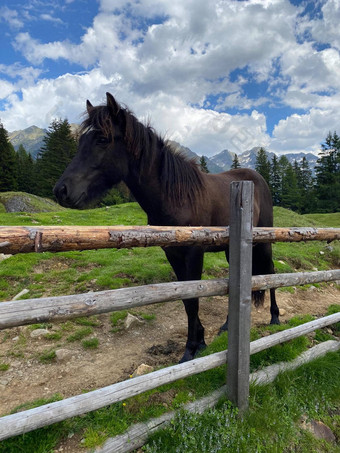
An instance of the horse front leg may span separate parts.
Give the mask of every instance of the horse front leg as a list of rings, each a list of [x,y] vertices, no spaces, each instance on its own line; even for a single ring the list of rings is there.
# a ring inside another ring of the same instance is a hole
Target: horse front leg
[[[179,281],[197,280],[201,279],[203,264],[203,253],[202,249],[195,247],[176,248],[166,248],[165,251],[167,257]],[[206,347],[204,339],[204,328],[199,318],[199,298],[191,298],[183,300],[188,320],[188,333],[185,351],[180,363],[182,363],[193,359],[198,352]]]
[[[183,300],[188,320],[188,333],[186,346],[184,354],[182,358],[179,363],[182,363],[193,359],[201,350],[205,349],[206,345],[204,338],[204,328],[200,320],[198,315],[199,307],[199,298],[193,298],[189,299]]]

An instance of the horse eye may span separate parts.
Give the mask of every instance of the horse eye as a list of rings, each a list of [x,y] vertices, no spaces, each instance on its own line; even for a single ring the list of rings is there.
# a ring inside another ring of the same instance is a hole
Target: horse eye
[[[109,143],[109,139],[107,137],[101,136],[96,139],[96,143],[100,145],[104,145]]]

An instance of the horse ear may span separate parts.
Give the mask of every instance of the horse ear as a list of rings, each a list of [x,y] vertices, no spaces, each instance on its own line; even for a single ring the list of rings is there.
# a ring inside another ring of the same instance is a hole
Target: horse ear
[[[93,109],[94,108],[92,104],[91,104],[89,100],[87,100],[86,105],[87,111],[89,115],[90,113]]]
[[[120,105],[119,105],[111,94],[107,92],[106,94],[107,98],[107,106],[112,114],[114,115],[112,116],[117,116],[121,108]]]

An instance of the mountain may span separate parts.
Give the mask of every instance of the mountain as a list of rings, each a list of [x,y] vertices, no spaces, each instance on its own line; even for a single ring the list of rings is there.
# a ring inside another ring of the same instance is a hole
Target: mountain
[[[180,153],[184,155],[190,159],[193,159],[199,162],[200,156],[199,156],[191,150],[188,148],[183,146],[179,143],[175,141],[171,140],[167,140],[167,143],[170,144],[170,145],[174,151]]]
[[[35,159],[43,143],[43,139],[47,130],[32,126],[23,130],[15,131],[9,134],[9,138],[16,151],[21,143]],[[211,173],[217,173],[229,170],[231,167],[235,153],[226,149],[209,158],[205,156],[208,168]],[[256,157],[260,147],[255,147],[238,155],[238,159],[241,167],[255,169]],[[292,153],[286,154],[287,159],[293,164],[295,160],[300,163],[304,156],[307,160],[310,168],[314,173],[314,170],[318,157],[311,153],[304,153]],[[182,153],[191,159],[194,159],[199,162],[200,157],[190,149],[181,145],[177,142],[169,140],[169,142],[175,151]],[[76,134],[80,125],[71,124],[71,131]],[[275,154],[272,152],[267,152],[268,159],[271,161]]]
[[[231,167],[232,161],[235,154],[227,150],[225,150],[218,154],[217,154],[208,160],[208,168],[212,173],[216,173],[229,170]],[[238,154],[238,158],[240,166],[244,168],[250,168],[255,169],[257,154],[261,147],[255,147],[242,153]],[[313,172],[318,158],[319,157],[311,153],[302,153],[289,153],[285,155],[290,163],[294,164],[295,159],[300,164],[304,156],[307,160],[310,168]],[[266,151],[267,155],[270,162],[271,162],[276,153]],[[209,166],[209,162],[214,162],[212,163],[218,166],[218,171],[211,170]]]
[[[238,155],[238,159],[241,167],[255,169],[257,155],[259,150],[260,150],[260,147],[255,147]],[[271,161],[275,154],[272,152],[265,151],[269,160],[270,161]]]
[[[210,158],[209,161],[219,168],[225,170],[229,170],[232,164],[235,154],[226,149]],[[209,166],[208,164],[209,171],[210,170],[211,171]],[[214,174],[215,172],[216,171],[212,171]]]
[[[9,133],[9,138],[16,151],[22,143],[27,152],[31,154],[33,158],[37,157],[38,152],[43,144],[43,139],[47,130],[39,128],[35,126],[31,126],[23,130],[20,130]]]
[[[9,133],[9,139],[12,144],[17,151],[19,147],[22,144],[27,152],[30,153],[33,158],[36,159],[38,153],[43,145],[43,140],[46,134],[47,130],[40,128],[36,126],[31,126],[23,130],[20,130]],[[70,123],[72,134],[77,134],[79,130],[79,124]]]

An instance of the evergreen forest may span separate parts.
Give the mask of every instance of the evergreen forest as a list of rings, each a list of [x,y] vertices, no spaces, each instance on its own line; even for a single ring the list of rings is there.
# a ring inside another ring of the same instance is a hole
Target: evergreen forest
[[[285,155],[279,156],[275,155],[270,161],[266,149],[260,148],[256,160],[255,168],[266,180],[271,190],[274,206],[284,207],[300,213],[323,212],[340,212],[340,138],[336,132],[329,132],[323,143],[321,143],[319,156],[314,173],[310,167],[305,157],[299,162],[290,163]],[[72,131],[68,119],[52,121],[45,137],[43,145],[35,161],[22,145],[16,151],[10,142],[8,133],[0,121],[0,192],[15,191],[21,191],[48,198],[53,198],[52,188],[76,153],[78,137]],[[112,205],[132,201],[131,195],[123,183],[111,190],[101,202],[101,205]],[[200,160],[201,171],[209,172],[203,155]],[[236,154],[231,168],[239,168],[239,163]]]

